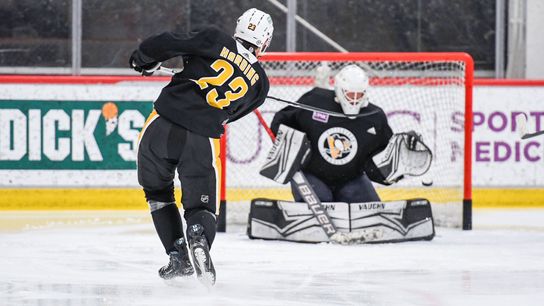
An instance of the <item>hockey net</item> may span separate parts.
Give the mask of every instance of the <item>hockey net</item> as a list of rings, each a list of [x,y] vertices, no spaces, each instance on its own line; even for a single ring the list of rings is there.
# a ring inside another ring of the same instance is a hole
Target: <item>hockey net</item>
[[[430,170],[422,177],[409,178],[391,186],[376,185],[378,193],[383,201],[424,197],[432,203],[433,214],[437,225],[470,229],[471,225],[471,149],[473,61],[466,53],[279,53],[266,55],[261,61],[270,81],[269,95],[294,102],[314,86],[317,68],[326,64],[332,72],[326,83],[332,90],[334,74],[347,64],[357,64],[367,72],[372,83],[368,93],[371,102],[384,109],[394,133],[413,130],[422,135],[423,141],[433,150],[433,160]],[[255,114],[251,114],[238,121],[228,125],[225,142],[226,146],[224,157],[225,167],[223,182],[223,200],[226,200],[227,224],[246,224],[251,199],[262,197],[292,201],[289,185],[281,185],[259,175],[259,171],[271,146],[271,140]],[[269,125],[275,113],[287,105],[268,99],[259,110]]]

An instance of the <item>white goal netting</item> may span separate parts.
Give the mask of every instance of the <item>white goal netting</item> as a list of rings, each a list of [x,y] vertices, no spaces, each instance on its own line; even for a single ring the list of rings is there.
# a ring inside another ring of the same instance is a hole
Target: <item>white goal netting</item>
[[[367,72],[372,83],[368,93],[370,101],[384,109],[394,133],[413,130],[422,135],[423,140],[433,152],[433,160],[430,170],[422,177],[409,178],[389,187],[375,185],[382,200],[394,200],[423,197],[431,201],[436,224],[444,226],[462,227],[464,222],[471,222],[466,211],[463,215],[463,200],[470,200],[470,154],[466,147],[465,130],[471,124],[465,124],[466,112],[471,106],[472,63],[470,57],[465,54],[452,53],[416,54],[387,53],[383,54],[295,54],[288,55],[276,54],[263,59],[262,64],[266,71],[271,84],[269,96],[295,101],[303,94],[313,88],[318,67],[329,66],[331,73],[328,84],[332,90],[333,75],[347,64],[357,64]],[[229,125],[227,130],[226,181],[227,223],[246,223],[250,200],[260,197],[288,200],[292,199],[289,186],[279,184],[259,175],[259,171],[271,146],[271,140],[255,115],[251,114]],[[269,125],[272,120],[274,113],[287,105],[268,99],[260,110]],[[468,171],[468,181],[465,175]]]

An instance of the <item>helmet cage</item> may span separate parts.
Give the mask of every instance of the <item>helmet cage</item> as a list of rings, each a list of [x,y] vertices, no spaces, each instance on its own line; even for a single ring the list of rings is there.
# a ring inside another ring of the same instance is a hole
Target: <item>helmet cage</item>
[[[357,91],[353,91],[345,89],[342,89],[343,96],[347,103],[351,104],[353,106],[357,106],[361,104],[362,103],[366,93],[366,90],[362,91],[363,92]]]
[[[341,104],[343,112],[348,115],[354,115],[359,113],[360,109],[368,106],[369,102],[367,92],[369,85],[369,81],[368,77],[364,71],[356,65],[349,65],[340,70],[335,77],[335,84],[334,86],[337,102]]]

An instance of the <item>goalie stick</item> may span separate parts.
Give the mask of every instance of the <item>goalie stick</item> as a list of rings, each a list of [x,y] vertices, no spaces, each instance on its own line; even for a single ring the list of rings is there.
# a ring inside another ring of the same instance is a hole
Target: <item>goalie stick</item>
[[[347,244],[364,241],[364,237],[359,236],[355,237],[349,237],[348,233],[339,232],[334,224],[333,224],[329,215],[326,211],[321,201],[310,184],[305,176],[301,171],[297,171],[293,176],[292,180],[308,207],[331,242],[342,244]],[[255,109],[254,112],[260,122],[272,141],[275,142],[276,138],[274,134],[266,122],[258,109]]]

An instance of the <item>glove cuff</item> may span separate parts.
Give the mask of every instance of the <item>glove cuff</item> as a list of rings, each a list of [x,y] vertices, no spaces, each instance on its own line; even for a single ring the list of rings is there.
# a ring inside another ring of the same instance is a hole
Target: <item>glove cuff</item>
[[[134,52],[133,59],[135,65],[143,68],[144,69],[149,69],[156,65],[158,61],[151,57],[150,57],[145,54],[139,49]]]

